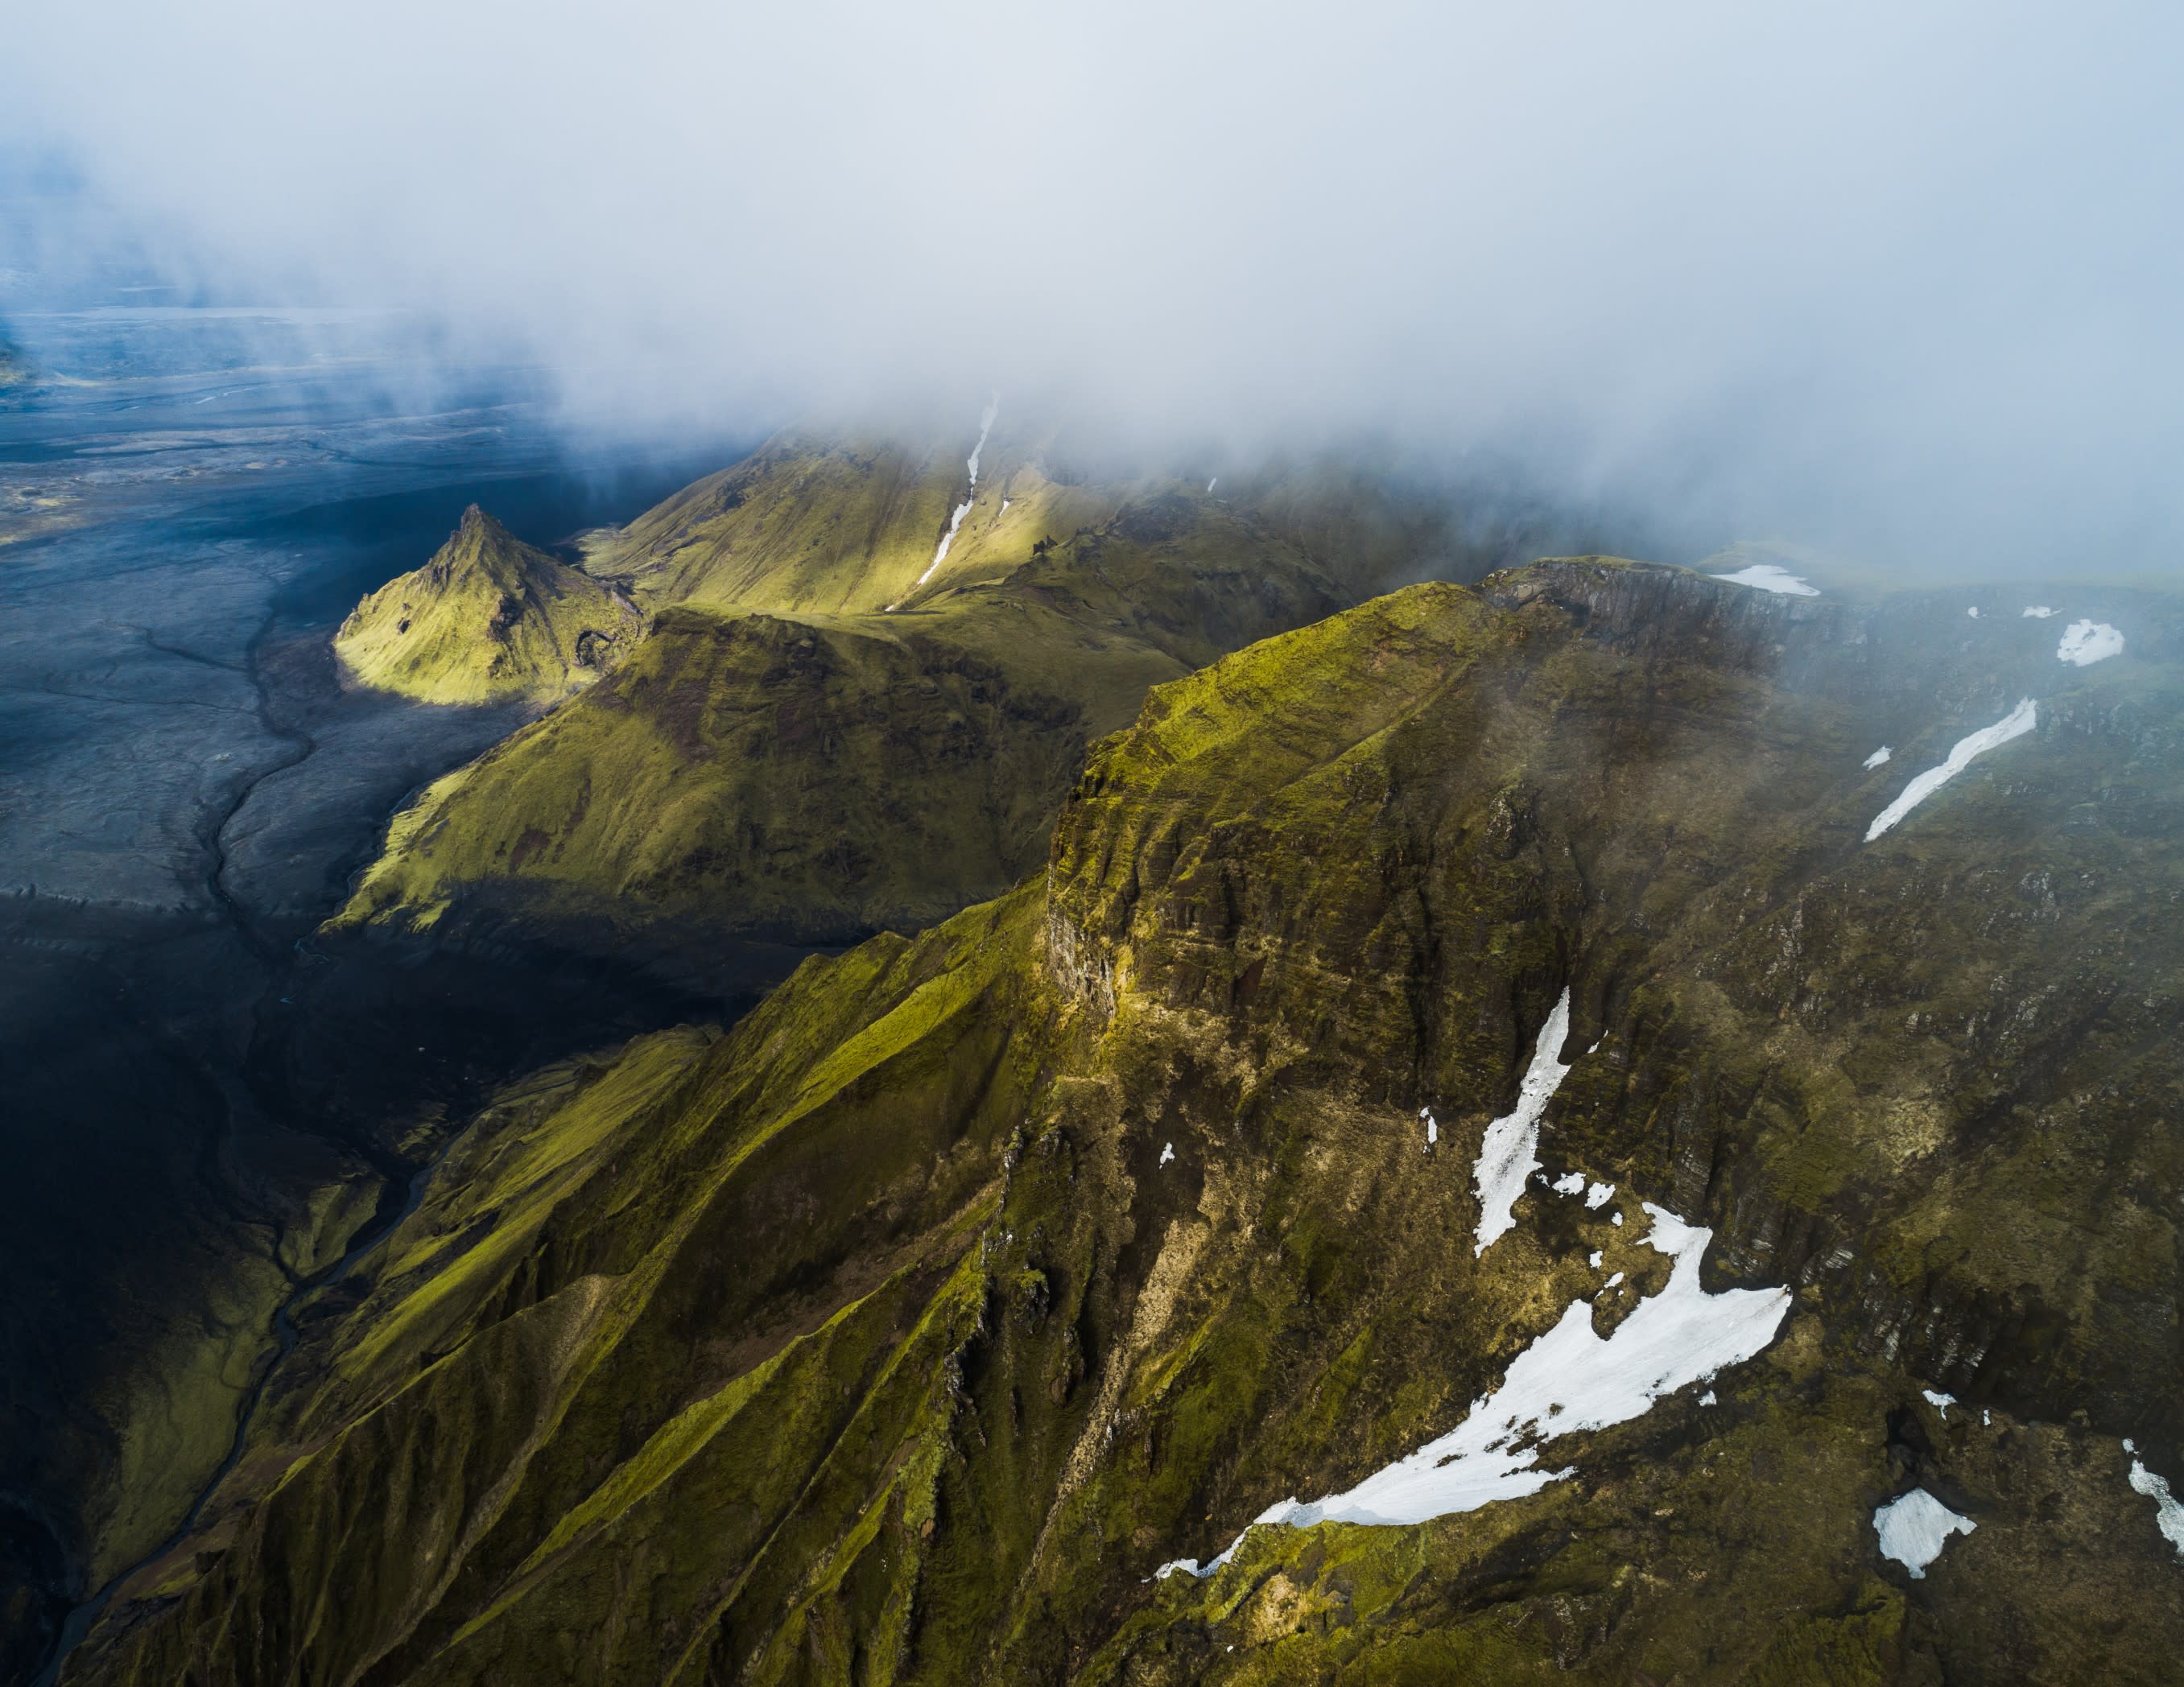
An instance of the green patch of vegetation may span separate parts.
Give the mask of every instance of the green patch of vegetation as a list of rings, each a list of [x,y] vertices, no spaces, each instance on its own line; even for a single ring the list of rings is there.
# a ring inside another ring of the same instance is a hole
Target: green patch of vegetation
[[[448,541],[423,567],[395,579],[364,599],[335,634],[334,649],[345,673],[364,685],[438,704],[556,700],[593,682],[638,636],[640,619],[635,607],[588,575],[520,542],[473,504]]]

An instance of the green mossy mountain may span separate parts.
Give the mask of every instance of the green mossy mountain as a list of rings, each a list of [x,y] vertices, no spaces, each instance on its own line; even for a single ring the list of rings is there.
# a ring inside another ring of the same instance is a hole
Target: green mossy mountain
[[[2131,1465],[2184,1479],[2181,955],[2169,913],[2184,894],[2184,616],[2160,597],[2099,593],[2128,654],[2082,670],[2055,661],[2053,630],[1909,595],[1874,607],[1769,596],[1670,569],[1585,558],[1383,597],[1164,684],[1091,755],[1055,824],[1045,873],[914,938],[887,935],[803,969],[730,1031],[671,1031],[519,1084],[468,1128],[386,1247],[307,1306],[238,1465],[188,1540],[136,1578],[67,1665],[68,1683],[1301,1683],[1892,1684],[2171,1681],[2184,1647],[2183,1568]],[[1606,1334],[1664,1282],[1646,1201],[1713,1229],[1704,1286],[1787,1287],[1788,1317],[1759,1354],[1612,1428],[1545,1436],[1539,1491],[1412,1526],[1261,1527],[1206,1580],[1156,1567],[1215,1553],[1273,1501],[1340,1490],[1451,1428],[1574,1303]],[[1514,1229],[1479,1253],[1473,1163],[1565,989],[1572,1028]],[[1920,1486],[1975,1523],[1916,1579],[1876,1552],[1873,1508]],[[2030,695],[2039,719],[1870,844],[1865,830],[1910,777]],[[1615,1188],[1596,1205],[1546,1186],[1568,1172]]]
[[[364,685],[432,703],[454,704],[557,700],[593,682],[640,631],[637,609],[591,576],[520,541],[473,504],[454,533],[427,563],[367,596],[337,631],[332,645],[345,673]]]
[[[1397,565],[1435,556],[1432,533],[1393,522],[1378,543],[1344,543],[1360,521],[1346,512],[1301,543],[1242,506],[1167,482],[1100,486],[1052,480],[1031,455],[991,446],[979,487],[994,486],[994,511],[967,519],[944,575],[920,593],[910,583],[931,559],[934,535],[918,512],[946,476],[900,448],[817,446],[792,437],[674,498],[588,552],[588,565],[645,603],[655,621],[644,643],[603,682],[432,786],[400,816],[332,927],[475,944],[514,938],[694,967],[726,936],[757,934],[827,942],[929,923],[1012,884],[1043,858],[1048,827],[1091,741],[1133,719],[1147,690],[1246,643],[1354,604]],[[1318,487],[1288,503],[1316,505]]]
[[[624,580],[644,604],[682,603],[793,614],[853,615],[922,602],[950,588],[1006,576],[1042,538],[1059,538],[1110,521],[1139,487],[1050,479],[1043,440],[1003,437],[983,448],[976,489],[970,487],[965,440],[914,446],[888,439],[840,440],[792,430],[772,438],[745,460],[705,478],[587,549],[589,569]],[[936,569],[936,552],[967,496],[971,506]]]

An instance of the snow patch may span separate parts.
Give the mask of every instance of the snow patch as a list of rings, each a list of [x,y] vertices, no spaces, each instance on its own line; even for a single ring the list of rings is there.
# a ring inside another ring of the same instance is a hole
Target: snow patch
[[[2021,618],[2050,618],[2059,612],[2050,606],[2031,606],[2023,610]]]
[[[2036,704],[2027,697],[2000,721],[1964,737],[1953,746],[1944,763],[1917,776],[1870,825],[1864,838],[1869,844],[1897,825],[1915,807],[1961,771],[1978,755],[2032,731],[2036,724]]]
[[[1005,515],[1011,506],[1011,500],[1005,496],[1002,500],[1000,508],[1000,514]]]
[[[1429,1110],[1422,1109],[1420,1116],[1426,1122],[1425,1145],[1429,1150],[1437,1143],[1439,1132],[1437,1122]]]
[[[1718,1403],[1715,1391],[1710,1389],[1699,1397],[1698,1405],[1710,1406]]]
[[[1862,766],[1864,769],[1870,770],[1886,764],[1892,758],[1892,748],[1884,744],[1863,761]]]
[[[1588,1263],[1591,1268],[1597,1270],[1602,1263],[1603,1254],[1602,1250],[1595,1250],[1588,1256]]]
[[[1611,1221],[1613,1224],[1619,1228],[1624,1224],[1624,1216],[1619,1211],[1611,1215]]]
[[[1163,1166],[1173,1161],[1175,1157],[1173,1142],[1168,1142],[1164,1146],[1157,1164]]]
[[[1566,1195],[1575,1195],[1582,1193],[1585,1187],[1586,1180],[1583,1173],[1573,1171],[1554,1182],[1551,1187],[1557,1193]]]
[[[944,561],[964,521],[975,504],[975,493],[981,456],[998,414],[998,395],[994,395],[982,414],[980,433],[967,460],[969,491],[965,500],[955,508],[948,527],[940,539],[931,563],[913,584],[913,593],[927,583]],[[892,613],[898,606],[900,599],[886,606],[884,612]]]
[[[1954,1512],[1921,1487],[1875,1511],[1874,1520],[1881,1555],[1904,1566],[1914,1578],[1923,1578],[1926,1567],[1939,1556],[1951,1534],[1970,1534],[1977,1524]]]
[[[1217,1557],[1202,1566],[1195,1558],[1171,1562],[1155,1573],[1209,1576],[1232,1556],[1251,1527],[1277,1523],[1301,1528],[1329,1520],[1373,1526],[1407,1525],[1529,1495],[1574,1473],[1540,1468],[1536,1457],[1542,1437],[1602,1428],[1641,1416],[1659,1398],[1755,1356],[1771,1342],[1790,1306],[1788,1289],[1703,1291],[1699,1280],[1701,1261],[1713,1233],[1646,1202],[1654,1226],[1646,1243],[1674,1261],[1667,1287],[1637,1306],[1605,1340],[1594,1333],[1589,1299],[1572,1302],[1557,1325],[1515,1358],[1499,1389],[1478,1401],[1460,1425],[1346,1491],[1306,1505],[1291,1497],[1268,1508]]]
[[[1585,1204],[1588,1209],[1597,1210],[1614,1195],[1616,1185],[1596,1182],[1590,1185],[1585,1196]]]
[[[1967,609],[1967,614],[1970,618],[1977,619],[1981,617],[1981,610],[1975,606]]]
[[[1936,1409],[1937,1414],[1946,1421],[1947,1406],[1957,1403],[1953,1395],[1929,1389],[1922,1389],[1922,1396]]]
[[[1529,1175],[1541,1168],[1535,1156],[1540,1121],[1546,1106],[1570,1069],[1557,1059],[1569,1029],[1570,990],[1567,986],[1540,1033],[1530,1066],[1521,1083],[1518,1101],[1512,1114],[1493,1120],[1486,1128],[1474,1170],[1474,1183],[1480,1205],[1474,1250],[1475,1257],[1514,1225],[1513,1208]]]
[[[2166,1478],[2148,1468],[2134,1456],[2128,1483],[2134,1491],[2156,1500],[2158,1526],[2164,1537],[2176,1548],[2181,1559],[2184,1557],[2184,1506],[2173,1495]],[[2126,1439],[2123,1444],[2126,1452],[2136,1453],[2134,1442]]]
[[[2083,620],[2071,623],[2061,637],[2057,654],[2061,661],[2082,667],[2121,654],[2126,645],[2123,635],[2111,625]]]
[[[1207,494],[1211,495],[1214,491],[1217,480],[1217,476],[1209,478],[1206,490]]]
[[[1613,1289],[1618,1286],[1624,1281],[1624,1272],[1618,1271],[1610,1276],[1604,1286],[1607,1289]]]
[[[1713,575],[1713,578],[1771,593],[1806,597],[1818,597],[1820,593],[1802,579],[1773,564],[1756,564],[1735,572]]]

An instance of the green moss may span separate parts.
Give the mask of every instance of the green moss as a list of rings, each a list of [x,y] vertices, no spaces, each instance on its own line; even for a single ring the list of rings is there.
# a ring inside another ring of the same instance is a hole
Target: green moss
[[[287,1365],[197,1570],[162,1574],[163,1603],[118,1603],[74,1679],[1065,1683],[1505,1681],[1909,1683],[2158,1680],[2184,1645],[2173,1552],[2124,1477],[2123,1432],[2157,1463],[2173,1456],[2180,973],[2157,910],[2183,889],[2164,803],[2184,799],[2184,744],[2143,707],[2144,676],[2083,696],[1886,849],[1861,843],[1883,793],[1858,763],[1903,710],[1980,716],[1995,671],[1897,604],[1878,615],[1777,600],[1615,560],[1579,559],[1376,601],[1156,689],[1131,727],[1095,746],[1056,827],[1048,876],[931,929],[811,962],[730,1033],[648,1039],[513,1091],[466,1131],[347,1317],[329,1317]],[[1258,1528],[1214,1577],[1150,1578],[1164,1561],[1215,1554],[1275,1500],[1337,1492],[1457,1424],[1527,1345],[1591,1296],[1597,1329],[1663,1278],[1643,1202],[1713,1228],[1705,1283],[1794,1285],[1794,1310],[1765,1353],[1602,1431],[1544,1434],[1538,1492],[1408,1527]],[[1544,1119],[1540,1160],[1618,1186],[1602,1210],[1529,1186],[1509,1234],[1476,1251],[1473,1160],[1566,988],[1576,1066]],[[1978,1521],[1915,1583],[1876,1555],[1873,1508],[1916,1482]],[[1870,685],[1875,639],[1930,649],[1901,693]]]
[[[702,957],[726,931],[828,938],[928,923],[1009,886],[1042,862],[1052,816],[1092,741],[1134,719],[1148,688],[1266,633],[1309,621],[1353,599],[1379,558],[1323,562],[1234,506],[1157,482],[1089,483],[1049,479],[1036,443],[993,447],[978,504],[933,582],[908,597],[946,519],[960,457],[784,438],[592,545],[588,565],[655,611],[649,636],[604,683],[430,787],[395,822],[336,927],[382,926],[457,938],[472,925],[538,934],[560,946]]]
[[[429,702],[447,704],[557,699],[591,682],[639,632],[637,610],[591,577],[519,541],[473,504],[455,533],[424,567],[398,577],[365,599],[336,632],[333,648],[345,673],[363,684]]]

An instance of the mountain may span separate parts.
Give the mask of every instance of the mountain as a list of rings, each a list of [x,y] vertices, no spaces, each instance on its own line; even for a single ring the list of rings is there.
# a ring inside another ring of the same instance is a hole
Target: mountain
[[[624,578],[641,600],[833,615],[879,611],[954,586],[1006,576],[1043,537],[1063,536],[1111,521],[1131,493],[1128,484],[1068,484],[1050,478],[1043,439],[994,441],[990,426],[973,441],[916,445],[893,439],[843,440],[793,430],[772,438],[745,460],[699,482],[593,547],[586,560],[597,572]]]
[[[337,632],[333,647],[345,672],[365,685],[439,704],[473,704],[519,699],[555,700],[591,683],[639,631],[636,609],[593,578],[520,541],[474,504],[446,543],[423,567],[398,577],[365,598]]]
[[[538,1074],[469,1127],[387,1244],[307,1306],[237,1463],[187,1539],[135,1578],[68,1662],[66,1682],[1743,1683],[2158,1682],[2184,1649],[2179,1334],[2182,957],[2162,914],[2184,891],[2184,618],[2159,595],[2059,587],[2069,625],[1935,593],[1867,603],[1782,595],[1664,568],[1586,557],[1376,599],[1156,688],[1130,727],[1094,747],[1054,826],[1045,874],[927,931],[816,959],[731,1030],[677,1029]]]
[[[915,585],[936,548],[933,522],[965,460],[890,447],[816,443],[789,435],[588,547],[588,565],[644,604],[655,622],[644,643],[600,684],[431,787],[402,815],[330,930],[455,943],[532,942],[700,971],[723,938],[758,934],[825,943],[929,923],[1010,886],[1043,859],[1047,828],[1090,742],[1132,720],[1147,691],[1243,644],[1339,610],[1403,573],[1467,563],[1424,512],[1380,514],[1372,494],[1327,476],[1268,481],[1273,515],[1172,480],[1095,482],[1006,441],[983,446],[978,502],[931,582]]]

